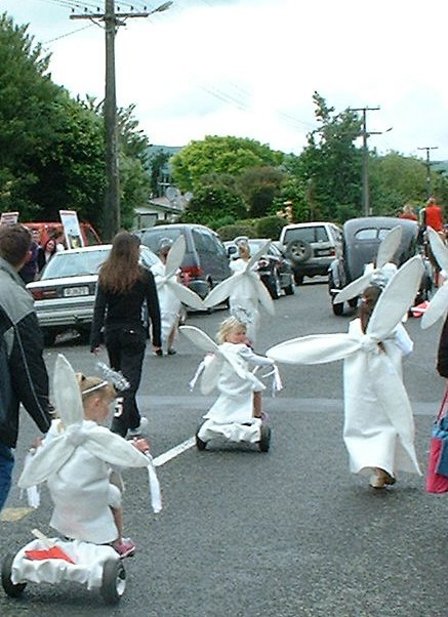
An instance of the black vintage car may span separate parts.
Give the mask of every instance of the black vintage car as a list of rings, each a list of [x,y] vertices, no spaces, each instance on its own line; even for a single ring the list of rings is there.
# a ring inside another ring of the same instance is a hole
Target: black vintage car
[[[417,241],[419,228],[415,221],[391,217],[374,216],[351,219],[343,225],[343,240],[341,253],[331,264],[329,268],[329,291],[332,303],[332,308],[335,315],[343,315],[344,303],[334,303],[333,300],[337,293],[350,283],[363,275],[365,266],[375,261],[380,243],[385,238],[389,231],[398,225],[403,229],[400,244],[393,258],[394,263],[399,267],[408,259],[419,252]],[[432,287],[430,269],[425,267],[425,273],[416,303],[426,300]],[[347,302],[352,308],[356,307],[358,298],[353,298]]]

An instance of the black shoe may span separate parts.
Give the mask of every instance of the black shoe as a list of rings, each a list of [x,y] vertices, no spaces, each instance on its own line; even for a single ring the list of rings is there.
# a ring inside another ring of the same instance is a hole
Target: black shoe
[[[167,352],[168,355],[175,355],[177,353],[175,349],[173,348],[169,348]]]

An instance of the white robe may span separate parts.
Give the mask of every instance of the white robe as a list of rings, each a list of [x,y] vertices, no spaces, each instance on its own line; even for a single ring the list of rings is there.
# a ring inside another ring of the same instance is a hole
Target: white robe
[[[81,445],[76,449],[71,457],[61,469],[48,478],[47,483],[54,506],[50,524],[60,534],[68,538],[98,544],[114,542],[119,535],[110,507],[118,508],[121,504],[121,491],[110,482],[111,466],[89,452]],[[54,421],[41,447],[45,447],[45,442],[61,434],[58,428],[59,421]]]
[[[248,322],[246,324],[248,337],[253,344],[255,343],[256,333],[258,329],[260,319],[258,307],[259,300],[257,291],[249,277],[244,276],[243,278],[239,279],[237,284],[235,284],[229,297],[229,305],[230,313],[238,318],[238,311],[241,306],[248,318]],[[248,262],[240,258],[230,262],[230,268],[235,273],[239,273],[244,270]],[[254,271],[252,276],[258,276]]]
[[[261,419],[253,417],[253,392],[262,392],[265,388],[264,384],[248,369],[255,366],[270,366],[274,363],[271,359],[255,354],[246,344],[235,344],[226,342],[219,346],[226,354],[232,354],[235,360],[248,376],[244,379],[237,375],[234,368],[226,361],[216,356],[213,362],[222,362],[217,382],[220,395],[205,416],[206,422],[202,425],[198,435],[204,442],[217,435],[221,435],[232,441],[248,441],[252,443],[259,441],[260,435]],[[211,365],[210,372],[214,371]]]
[[[362,350],[344,359],[344,405],[345,417],[343,437],[350,457],[350,469],[353,473],[370,472],[373,467],[380,467],[393,476],[398,471],[420,473],[414,446],[414,425],[412,411],[405,390],[388,392],[388,382],[387,375],[394,371],[402,378],[401,358],[412,350],[412,342],[402,325],[398,325],[391,337],[382,342],[387,353]],[[349,334],[355,338],[362,338],[363,334],[361,328],[360,320],[356,319],[350,323]]]
[[[163,285],[157,288],[158,294],[161,318],[161,330],[162,346],[166,347],[168,338],[178,319],[181,306],[181,302],[178,298],[173,290],[167,285]],[[154,275],[156,284],[161,278],[165,276],[166,266],[162,263],[158,263],[150,267]],[[170,278],[174,281],[177,281],[177,276],[174,275]]]

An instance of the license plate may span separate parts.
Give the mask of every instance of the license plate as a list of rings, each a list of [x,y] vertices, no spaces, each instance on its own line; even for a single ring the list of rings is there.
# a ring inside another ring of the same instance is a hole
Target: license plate
[[[84,296],[89,295],[89,288],[86,286],[81,286],[83,287],[78,287],[66,288],[63,293],[64,297],[69,297]]]

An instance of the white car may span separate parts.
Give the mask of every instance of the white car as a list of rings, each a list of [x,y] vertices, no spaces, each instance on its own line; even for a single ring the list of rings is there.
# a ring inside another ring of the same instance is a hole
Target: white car
[[[70,329],[85,334],[89,333],[93,315],[93,311],[99,267],[106,259],[111,249],[111,244],[106,244],[67,250],[56,253],[43,270],[39,280],[28,284],[27,288],[33,296],[38,320],[43,332],[46,345],[53,344],[57,334]],[[160,260],[148,247],[140,246],[141,262],[148,269]]]

